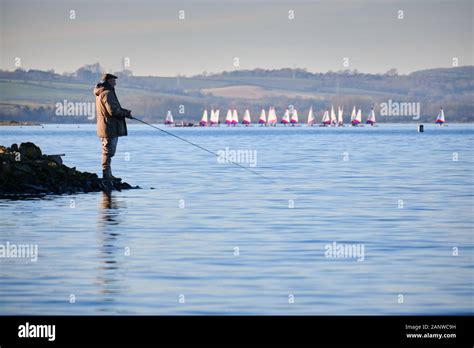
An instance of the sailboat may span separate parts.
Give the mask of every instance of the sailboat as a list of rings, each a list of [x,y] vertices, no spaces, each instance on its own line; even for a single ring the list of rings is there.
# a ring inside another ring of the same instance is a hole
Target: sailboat
[[[330,110],[326,110],[323,115],[322,121],[322,125],[320,126],[329,126],[331,122],[330,120],[329,111]]]
[[[170,110],[168,110],[165,120],[165,125],[170,125],[174,123],[173,116]]]
[[[441,107],[435,122],[437,125],[441,126],[445,124],[445,117],[443,108]]]
[[[219,123],[219,109],[215,110],[213,108],[211,111],[210,120],[210,124],[211,126]]]
[[[206,126],[208,122],[208,112],[206,108],[203,113],[203,114],[202,118],[200,122],[200,126]]]
[[[235,109],[234,108],[232,115],[232,120],[231,122],[233,126],[234,124],[234,126],[239,123],[238,118],[237,110]]]
[[[362,121],[362,112],[360,107],[357,112],[356,118],[355,121],[356,121],[358,125],[360,125]]]
[[[282,118],[281,123],[285,125],[289,123],[290,123],[290,116],[289,111],[287,108]]]
[[[354,106],[352,110],[350,121],[352,125],[353,123],[356,118],[356,107]]]
[[[258,123],[262,125],[266,124],[266,113],[264,108],[263,110],[262,108],[261,113]]]
[[[232,120],[233,116],[232,115],[232,111],[229,109],[226,116],[225,123],[225,124],[229,125],[232,124]]]
[[[343,107],[338,107],[338,125],[339,127],[343,127],[344,126],[343,115]]]
[[[296,109],[292,109],[290,121],[293,126],[298,123],[298,114]]]
[[[376,121],[375,116],[375,112],[373,108],[372,106],[371,111],[367,119],[366,124],[368,124],[372,126],[375,126]]]
[[[247,126],[251,124],[251,120],[249,111],[250,110],[246,109],[244,114],[242,124],[245,124]]]
[[[333,105],[332,107],[331,105],[330,123],[332,125],[336,125],[337,123],[336,115],[334,109]]]
[[[361,122],[362,116],[360,107],[356,113],[356,109],[354,105],[354,107],[351,116],[351,122],[352,126],[359,126],[359,125]]]
[[[312,107],[311,106],[308,114],[308,119],[307,121],[308,125],[314,126],[313,125],[315,121],[314,115]]]
[[[268,115],[268,124],[276,127],[277,119],[276,113],[274,107],[270,107]]]

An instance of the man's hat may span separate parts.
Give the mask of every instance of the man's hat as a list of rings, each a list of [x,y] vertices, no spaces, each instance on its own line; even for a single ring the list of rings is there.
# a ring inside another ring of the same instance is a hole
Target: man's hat
[[[106,81],[111,78],[117,79],[118,77],[114,75],[107,73],[105,74],[103,74],[101,78],[102,81]]]

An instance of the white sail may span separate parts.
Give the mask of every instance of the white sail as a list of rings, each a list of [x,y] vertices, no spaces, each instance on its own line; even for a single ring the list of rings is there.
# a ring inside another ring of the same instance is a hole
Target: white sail
[[[259,123],[264,124],[266,123],[266,114],[265,109],[262,109],[261,114],[259,119]]]
[[[307,123],[309,124],[313,124],[315,120],[313,110],[311,106],[308,114],[308,119]]]
[[[370,124],[374,124],[376,123],[375,112],[373,108],[371,108],[371,111],[369,115],[368,116],[366,123]]]
[[[214,117],[215,112],[214,109],[211,109],[210,116],[209,118],[210,124],[213,124],[213,122],[215,115]]]
[[[344,124],[343,117],[343,107],[338,107],[338,123],[339,125],[343,125]]]
[[[335,112],[333,106],[331,106],[331,111],[330,118],[331,124],[336,124],[337,121]]]
[[[282,118],[281,123],[286,124],[288,124],[290,121],[290,116],[289,111],[287,108]]]
[[[232,115],[232,124],[238,124],[238,114],[236,109],[234,109]]]
[[[219,121],[219,110],[217,110],[211,109],[210,119],[210,123],[213,124],[217,124]]]
[[[445,117],[443,108],[441,108],[439,113],[436,119],[436,123],[440,124],[445,123]]]
[[[250,113],[248,109],[246,109],[243,117],[243,122],[241,123],[246,124],[250,124],[251,122]]]
[[[270,107],[268,115],[268,123],[271,124],[276,124],[277,122],[277,118],[275,110],[273,107]]]
[[[200,124],[202,125],[206,125],[208,121],[208,112],[206,108],[203,113],[202,120],[201,118]]]
[[[225,123],[227,124],[231,124],[232,122],[233,114],[232,116],[232,111],[229,109],[227,113]]]
[[[298,123],[298,114],[296,109],[293,109],[291,115],[290,122],[293,124]]]
[[[168,110],[165,121],[165,124],[172,124],[174,123],[173,116],[171,112],[171,110]]]
[[[330,124],[330,121],[329,110],[326,110],[324,113],[322,120],[322,123],[325,124]]]
[[[352,121],[356,119],[356,107],[354,106],[351,114],[351,118],[350,120]]]
[[[357,112],[356,119],[354,119],[358,122],[361,122],[362,120],[362,112],[360,108],[359,108]]]

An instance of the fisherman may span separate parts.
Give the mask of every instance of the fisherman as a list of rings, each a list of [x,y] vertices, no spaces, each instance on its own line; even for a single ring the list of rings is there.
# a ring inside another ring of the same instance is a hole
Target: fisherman
[[[94,91],[96,98],[97,134],[101,138],[102,148],[102,168],[104,180],[121,180],[112,176],[111,164],[111,160],[116,151],[119,136],[127,136],[127,128],[125,118],[132,118],[131,111],[121,107],[115,92],[115,88],[117,76],[110,74],[105,74],[101,76],[101,81],[95,86]]]

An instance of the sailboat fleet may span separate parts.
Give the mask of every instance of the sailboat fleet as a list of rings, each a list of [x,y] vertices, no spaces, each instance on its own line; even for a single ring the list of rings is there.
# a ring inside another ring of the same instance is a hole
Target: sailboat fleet
[[[321,121],[318,125],[321,127],[344,127],[343,107],[337,106],[337,116],[333,105],[331,108],[326,109],[322,116]],[[268,117],[266,110],[262,108],[258,122],[259,126],[276,126],[278,122],[278,118],[274,107],[270,107],[268,111]],[[199,126],[216,126],[220,125],[219,114],[219,109],[211,109],[210,116],[206,108],[199,123]],[[297,125],[299,122],[297,110],[293,107],[285,110],[280,123],[284,125]],[[362,127],[362,109],[354,106],[352,110],[349,123],[349,127]],[[229,126],[235,126],[239,124],[239,117],[236,109],[228,109],[224,123]],[[372,126],[376,126],[376,117],[374,108],[372,106],[366,120],[366,125]],[[312,107],[310,107],[307,118],[307,126],[313,126],[317,124],[316,118]],[[248,126],[252,124],[251,115],[249,109],[246,109],[242,120],[243,125]],[[443,108],[441,108],[436,119],[435,123],[440,126],[445,125],[445,117]],[[173,115],[169,109],[165,119],[165,125],[174,125]]]

